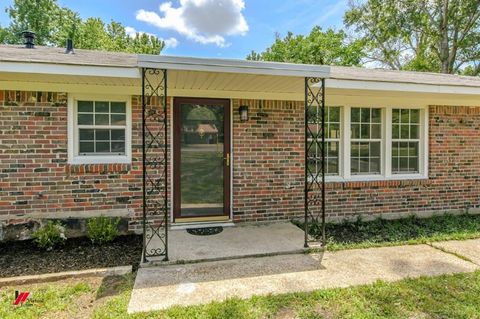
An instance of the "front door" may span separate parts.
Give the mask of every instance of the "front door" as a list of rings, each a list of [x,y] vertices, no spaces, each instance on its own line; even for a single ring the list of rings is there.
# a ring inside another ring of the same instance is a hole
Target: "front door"
[[[173,112],[174,139],[173,152],[174,174],[173,178],[174,184],[174,217],[176,222],[224,220],[229,218],[230,206],[230,101],[223,99],[175,98]]]

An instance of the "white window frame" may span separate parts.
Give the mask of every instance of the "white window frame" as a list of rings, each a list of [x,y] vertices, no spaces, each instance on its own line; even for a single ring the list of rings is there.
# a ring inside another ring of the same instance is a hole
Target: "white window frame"
[[[341,129],[340,164],[340,174],[336,176],[329,175],[325,177],[327,182],[369,181],[428,179],[428,133],[428,107],[424,106],[405,106],[399,105],[395,106],[369,105],[358,105],[353,106],[345,105],[341,105]],[[351,148],[351,109],[355,107],[368,108],[382,108],[382,128],[381,151],[381,173],[372,175],[362,174],[352,175],[350,166]],[[419,173],[410,173],[396,174],[392,173],[391,163],[392,145],[392,109],[420,109],[420,114]]]
[[[132,123],[131,104],[131,96],[109,95],[91,95],[69,94],[68,97],[68,113],[67,117],[68,127],[68,164],[130,164],[132,155],[131,148],[131,141],[132,137],[131,130]],[[78,105],[77,101],[98,101],[121,102],[126,102],[125,151],[125,155],[110,155],[106,154],[98,155],[79,155],[79,128],[77,124]]]

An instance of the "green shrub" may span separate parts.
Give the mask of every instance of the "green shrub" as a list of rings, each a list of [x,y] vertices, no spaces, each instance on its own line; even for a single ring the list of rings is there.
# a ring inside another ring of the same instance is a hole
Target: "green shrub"
[[[91,239],[92,243],[97,244],[103,244],[114,240],[118,235],[118,225],[120,221],[120,218],[116,218],[114,219],[102,216],[96,218],[92,218],[87,221],[87,236]]]
[[[64,244],[65,240],[67,239],[65,235],[65,229],[61,222],[57,221],[49,221],[43,225],[37,230],[33,234],[34,241],[39,248],[46,249],[48,252],[57,246]]]

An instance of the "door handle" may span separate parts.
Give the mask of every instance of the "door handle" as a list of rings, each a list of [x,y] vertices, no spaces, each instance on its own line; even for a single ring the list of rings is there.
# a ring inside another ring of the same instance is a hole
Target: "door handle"
[[[226,166],[229,167],[230,165],[230,153],[227,153],[225,158],[224,159],[226,162]]]

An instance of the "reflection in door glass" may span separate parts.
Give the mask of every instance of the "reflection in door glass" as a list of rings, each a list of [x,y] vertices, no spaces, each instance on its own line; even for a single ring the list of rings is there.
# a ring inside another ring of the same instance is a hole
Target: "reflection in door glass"
[[[224,195],[224,175],[223,171],[224,163],[224,108],[220,105],[181,104],[181,151],[180,176],[181,198],[181,217],[190,217],[223,215]]]

